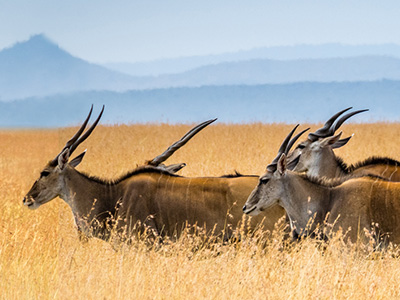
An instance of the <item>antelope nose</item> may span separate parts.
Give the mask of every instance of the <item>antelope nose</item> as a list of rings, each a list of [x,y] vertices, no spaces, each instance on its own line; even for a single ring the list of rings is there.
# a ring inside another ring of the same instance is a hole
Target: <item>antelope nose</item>
[[[246,209],[246,205],[244,205],[242,209],[244,212]]]
[[[23,205],[26,206],[31,207],[29,206],[33,205],[33,203],[32,199],[26,196],[23,198]]]

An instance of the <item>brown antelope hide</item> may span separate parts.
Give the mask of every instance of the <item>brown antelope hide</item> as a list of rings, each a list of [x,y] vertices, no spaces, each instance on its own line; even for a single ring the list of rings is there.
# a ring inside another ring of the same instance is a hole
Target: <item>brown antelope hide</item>
[[[79,130],[67,143],[60,153],[45,166],[38,179],[34,184],[23,200],[24,205],[31,209],[35,209],[57,197],[61,198],[70,206],[79,231],[86,237],[96,237],[106,240],[114,233],[123,240],[146,229],[150,232],[160,236],[179,236],[185,224],[197,225],[208,232],[228,239],[244,217],[241,208],[258,181],[258,176],[243,176],[239,175],[220,177],[210,177],[188,178],[179,176],[171,173],[166,170],[151,166],[140,167],[125,175],[115,180],[105,180],[79,172],[75,167],[81,162],[84,153],[71,160],[70,156],[79,144],[87,138],[100,120],[102,112],[91,127],[82,135],[90,117],[90,112],[88,117]],[[273,230],[275,223],[284,215],[284,210],[276,205],[260,216],[251,219],[249,223],[252,230],[262,223],[265,229]]]
[[[372,236],[375,242],[380,243],[384,242],[400,243],[400,197],[400,183],[387,181],[377,177],[371,176],[352,178],[345,180],[326,180],[291,171],[288,168],[288,163],[285,153],[278,153],[279,161],[269,165],[267,173],[260,177],[258,185],[252,192],[243,208],[244,213],[255,216],[266,210],[270,207],[278,204],[284,208],[290,220],[292,230],[299,236],[308,235],[315,232],[317,226],[323,233],[324,226],[331,223],[324,230],[332,228],[333,232],[340,230],[348,232],[346,236],[354,243],[360,238],[366,244]]]
[[[310,176],[317,176],[321,177],[334,178],[347,175],[356,176],[373,175],[385,178],[391,181],[400,181],[400,162],[386,157],[371,157],[354,165],[347,166],[340,158],[335,155],[333,149],[341,147],[347,143],[352,136],[341,140],[341,133],[335,135],[335,131],[340,127],[342,123],[352,116],[367,110],[360,110],[346,114],[334,124],[335,120],[343,113],[352,108],[348,108],[336,114],[327,121],[323,127],[308,135],[308,139],[300,143],[294,151],[289,154],[288,161],[297,161],[293,170],[297,172],[304,172]]]

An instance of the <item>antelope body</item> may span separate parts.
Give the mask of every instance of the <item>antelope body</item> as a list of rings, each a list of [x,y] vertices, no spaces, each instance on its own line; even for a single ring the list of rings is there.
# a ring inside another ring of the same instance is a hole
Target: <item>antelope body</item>
[[[227,238],[240,222],[243,215],[240,208],[257,183],[258,177],[252,176],[225,178],[210,177],[198,178],[187,178],[174,175],[162,169],[151,167],[142,167],[123,177],[113,182],[99,179],[81,173],[68,164],[62,172],[63,186],[52,195],[61,197],[70,206],[79,230],[89,237],[95,236],[104,239],[108,239],[113,229],[128,236],[134,234],[135,230],[144,230],[139,224],[145,226],[157,235],[178,236],[186,223],[203,227],[209,232],[214,231],[215,236],[222,234]],[[277,220],[283,216],[283,209],[275,207],[266,216],[265,226],[272,228]],[[29,208],[36,208],[47,201],[37,197]],[[251,229],[258,225],[264,216],[260,216],[251,220]],[[28,194],[35,195],[35,187]]]
[[[157,235],[164,236],[172,236],[179,235],[185,224],[202,226],[209,232],[229,238],[233,231],[243,218],[241,207],[244,203],[258,181],[258,176],[239,176],[188,178],[175,175],[162,168],[150,166],[141,167],[114,181],[104,180],[78,172],[75,168],[83,159],[85,152],[70,161],[70,155],[90,134],[99,121],[101,114],[85,134],[80,137],[90,117],[90,112],[88,117],[81,128],[58,155],[45,166],[40,177],[34,184],[23,200],[24,205],[31,209],[35,209],[57,197],[62,199],[70,206],[79,231],[88,237],[97,237],[107,241],[114,229],[123,238],[128,238],[137,232],[141,232],[147,228]],[[272,230],[276,221],[283,216],[284,210],[277,205],[262,216],[251,219],[249,228],[254,229],[264,218],[264,228]]]
[[[353,166],[353,165],[347,168],[347,173],[357,177],[362,176],[369,175],[373,175],[381,177],[386,179],[390,181],[400,182],[400,162],[386,157],[371,157],[362,162],[360,162]]]
[[[255,215],[277,204],[283,207],[289,217],[293,230],[299,235],[306,235],[313,231],[317,225],[322,225],[325,219],[328,224],[334,224],[333,231],[341,229],[345,232],[350,229],[348,236],[352,242],[356,242],[359,237],[364,242],[368,242],[368,237],[364,233],[364,229],[372,233],[382,241],[400,244],[400,183],[392,182],[369,176],[357,178],[352,178],[343,182],[339,180],[327,182],[323,180],[294,172],[287,169],[287,162],[285,154],[282,154],[277,164],[275,172],[268,172],[260,178],[258,184],[249,197],[243,209],[246,214]],[[311,228],[309,222],[313,217]]]

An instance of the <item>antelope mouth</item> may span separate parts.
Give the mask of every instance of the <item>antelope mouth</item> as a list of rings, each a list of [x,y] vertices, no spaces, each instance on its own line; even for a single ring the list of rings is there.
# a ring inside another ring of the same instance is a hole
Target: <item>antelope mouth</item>
[[[24,203],[24,207],[25,206],[30,210],[34,210],[38,207],[36,205],[35,207],[35,202],[31,202],[27,203]]]
[[[258,206],[254,206],[252,209],[244,211],[245,214],[249,214],[254,211],[257,207]]]
[[[27,198],[29,199],[25,198],[23,200],[23,205],[29,208],[30,209],[34,209],[36,208],[35,205],[37,202],[33,199]]]

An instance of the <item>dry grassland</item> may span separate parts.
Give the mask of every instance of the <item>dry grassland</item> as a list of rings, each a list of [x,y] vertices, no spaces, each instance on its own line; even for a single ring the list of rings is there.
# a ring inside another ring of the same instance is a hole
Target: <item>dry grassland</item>
[[[0,299],[391,299],[400,298],[398,278],[400,271],[400,260],[390,253],[383,253],[378,257],[359,252],[336,241],[323,253],[313,241],[306,241],[289,250],[281,251],[279,232],[264,248],[248,238],[241,243],[196,249],[197,238],[186,236],[176,243],[164,246],[159,250],[148,250],[140,241],[131,248],[115,252],[108,243],[94,239],[86,243],[79,242],[69,207],[59,198],[32,212],[22,206],[22,199],[38,176],[44,164],[58,153],[76,128],[57,130],[0,131],[0,210]],[[173,156],[167,163],[187,162],[187,166],[179,174],[186,176],[217,176],[237,170],[246,174],[262,174],[267,165],[275,156],[280,143],[292,126],[276,124],[228,125],[217,124],[207,128]],[[88,149],[88,153],[78,169],[101,177],[115,178],[159,154],[186,132],[191,126],[149,125],[98,127],[79,150]],[[400,124],[343,125],[344,136],[356,133],[348,145],[336,152],[347,162],[352,163],[374,154],[400,159]]]

